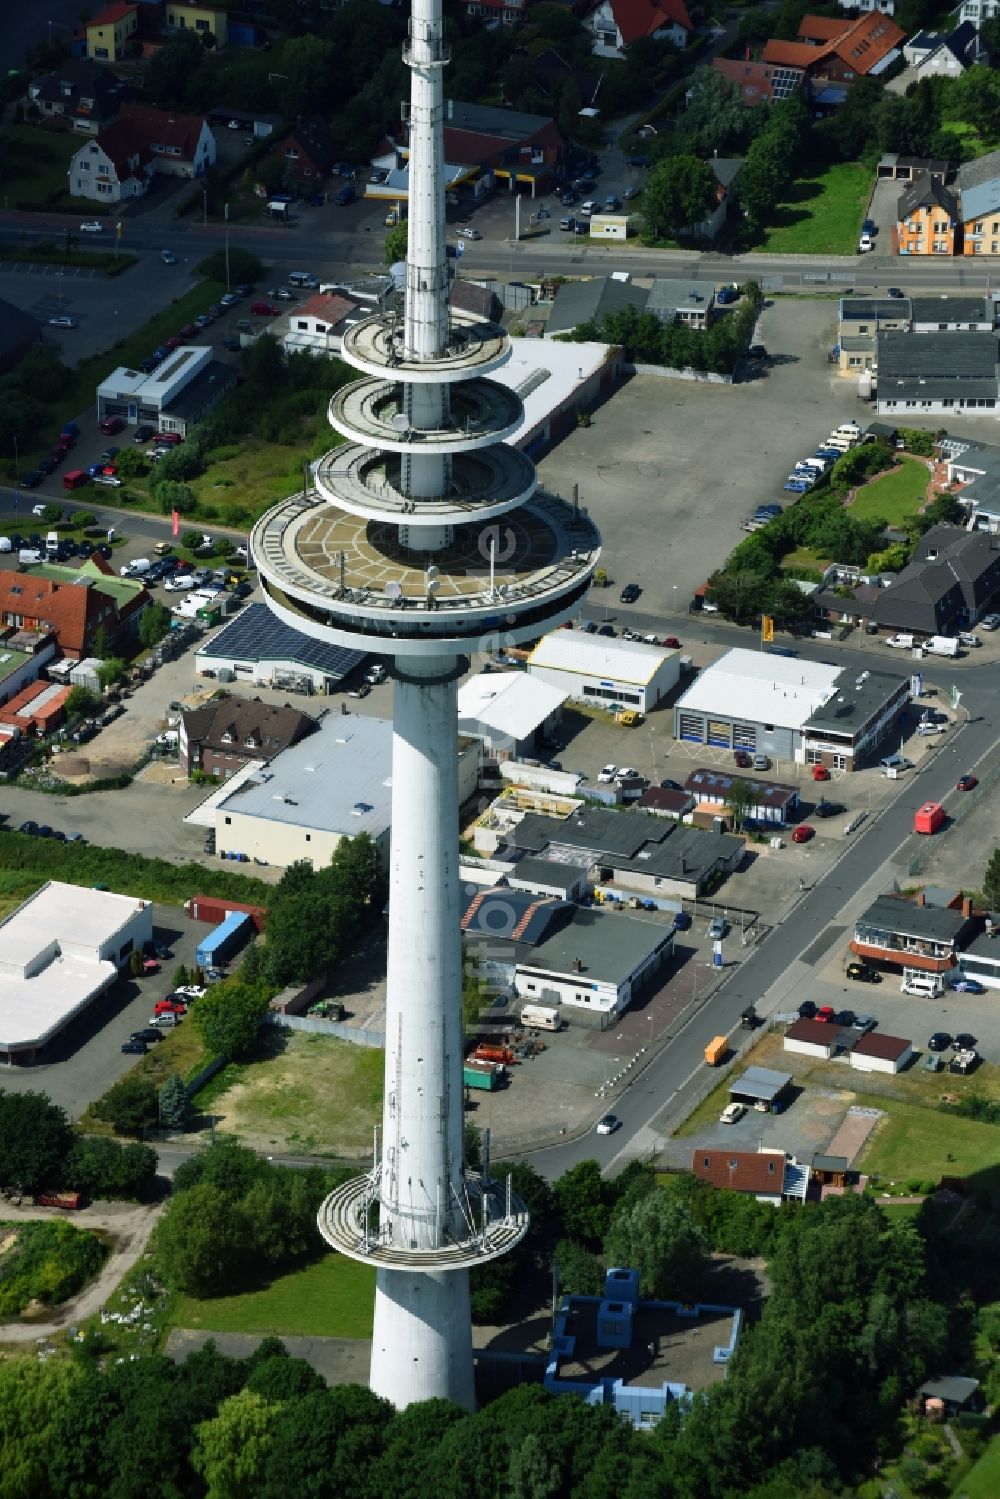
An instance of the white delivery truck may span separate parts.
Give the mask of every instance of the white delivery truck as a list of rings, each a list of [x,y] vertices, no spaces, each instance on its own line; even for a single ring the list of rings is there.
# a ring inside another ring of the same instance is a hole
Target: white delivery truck
[[[888,647],[896,649],[913,649],[915,644],[915,637],[911,634],[896,634],[887,638],[885,643]]]
[[[923,642],[923,649],[928,653],[941,656],[954,657],[958,655],[960,642],[956,638],[933,636]]]

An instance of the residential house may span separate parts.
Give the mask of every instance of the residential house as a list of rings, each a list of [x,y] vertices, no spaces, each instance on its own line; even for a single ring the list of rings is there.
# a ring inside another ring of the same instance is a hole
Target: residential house
[[[299,119],[289,132],[268,153],[267,160],[278,159],[283,163],[287,175],[301,184],[315,184],[325,179],[331,170],[336,154],[332,137],[327,124],[320,116],[316,115],[307,120]]]
[[[227,780],[246,763],[271,760],[281,750],[300,741],[318,728],[317,720],[287,704],[281,706],[264,703],[259,698],[249,699],[232,696],[215,700],[182,715],[179,737],[180,766],[185,775],[196,770]]]
[[[800,1164],[783,1150],[762,1147],[756,1151],[701,1146],[694,1149],[691,1170],[696,1179],[718,1189],[734,1191],[752,1196],[758,1201],[780,1208],[783,1201],[804,1202],[808,1191],[810,1167]]]
[[[964,411],[976,414],[996,411],[998,399],[998,355],[996,334],[989,332],[916,333],[880,331],[877,336],[878,371],[877,410],[880,415],[904,416],[951,415]]]
[[[526,0],[460,0],[460,7],[467,18],[482,20],[491,29],[500,26],[513,26],[519,24],[524,14]]]
[[[864,13],[869,13],[876,10],[893,17],[895,9],[895,0],[837,0],[842,9]]]
[[[681,324],[699,330],[706,330],[714,320],[716,285],[713,281],[683,281],[657,277],[649,291],[645,310],[651,313],[666,325]]]
[[[893,580],[890,586],[877,591],[871,616],[881,629],[913,632],[921,635],[948,634],[970,627],[991,609],[1000,588],[1000,545],[986,530],[969,531],[961,527],[942,525],[932,527],[915,545],[910,563]]]
[[[131,97],[132,90],[106,67],[87,58],[68,58],[61,63],[58,70],[35,79],[29,84],[27,98],[44,118],[64,119],[74,131],[93,134],[116,116],[122,104]]]
[[[165,0],[165,30],[170,33],[192,32],[201,38],[211,35],[214,39],[216,48],[224,48],[228,42],[228,15],[226,7],[199,3],[195,0]]]
[[[714,241],[721,233],[736,202],[737,192],[737,181],[745,163],[744,158],[725,158],[713,157],[707,163],[716,179],[711,204],[703,219],[678,231],[683,237],[705,241]]]
[[[141,585],[116,577],[102,560],[92,560],[78,568],[47,566],[33,572],[0,571],[0,620],[6,627],[53,632],[62,655],[76,661],[94,654],[94,643],[100,634],[109,640],[114,651],[127,655],[137,637],[139,618],[153,600]]]
[[[344,296],[320,292],[313,295],[288,313],[288,332],[281,341],[286,352],[306,351],[327,356],[340,354],[344,333],[368,313],[356,302]]]
[[[939,255],[952,256],[960,252],[961,244],[961,225],[958,198],[939,178],[922,172],[912,180],[898,200],[895,233],[899,255]]]
[[[629,44],[642,38],[671,41],[679,50],[684,48],[694,29],[684,0],[602,0],[585,23],[594,31],[593,53],[602,58],[623,58]]]
[[[128,103],[122,105],[118,118],[73,155],[68,171],[69,191],[74,196],[88,198],[101,203],[118,203],[145,193],[154,174],[194,178],[202,175],[216,160],[216,142],[205,119]]]
[[[772,39],[766,43],[761,60],[768,64],[800,68],[805,72],[811,103],[821,110],[837,107],[845,98],[850,85],[859,77],[880,77],[901,54],[899,49],[905,34],[895,21],[878,9],[851,21],[807,15],[802,18],[795,42]]]
[[[993,151],[975,160],[964,163],[958,168],[957,185],[959,194],[963,252],[967,255],[995,255],[1000,253],[1000,151]]]
[[[650,294],[650,288],[616,280],[608,276],[597,276],[585,280],[565,281],[558,288],[551,312],[545,326],[544,333],[547,338],[572,331],[579,326],[592,323],[599,331],[605,318],[630,307],[641,313],[645,311]]]
[[[948,485],[966,511],[968,529],[1000,534],[1000,447],[967,439],[954,438],[945,434],[937,444],[941,459],[945,466]]]
[[[136,3],[113,3],[86,22],[86,57],[98,61],[120,61],[127,57],[136,45],[140,21],[140,5]]]
[[[976,29],[971,22],[964,22],[949,33],[921,31],[908,40],[902,51],[910,66],[887,83],[888,90],[901,96],[914,84],[926,78],[958,78],[969,66],[987,59]]]
[[[982,1411],[984,1403],[979,1380],[973,1377],[953,1375],[928,1379],[916,1390],[926,1416],[947,1419],[953,1418],[965,1411]]]
[[[983,21],[995,19],[1000,15],[1000,0],[963,0],[955,14],[961,22],[969,21],[978,30]]]
[[[874,367],[877,357],[876,334],[884,328],[908,332],[911,324],[910,300],[906,298],[850,297],[840,298],[839,306],[837,343],[834,353],[840,373],[849,375]]]
[[[771,104],[793,97],[801,90],[805,75],[802,68],[777,65],[754,61],[745,61],[723,58],[714,58],[711,67],[731,83],[739,92],[740,101],[746,106],[753,107],[762,103]]]
[[[915,900],[892,894],[881,895],[856,919],[850,948],[859,958],[898,969],[911,968],[944,975],[956,966],[958,953],[982,927],[982,921],[973,915],[970,901],[959,894],[957,907],[930,906],[921,891]]]

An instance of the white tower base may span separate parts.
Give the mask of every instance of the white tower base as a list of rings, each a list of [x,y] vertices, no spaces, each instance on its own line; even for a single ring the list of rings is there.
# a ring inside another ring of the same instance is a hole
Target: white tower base
[[[379,1269],[377,1275],[370,1380],[371,1390],[401,1410],[411,1403],[442,1397],[470,1411],[475,1409],[468,1270],[458,1270],[446,1273],[402,1271]]]

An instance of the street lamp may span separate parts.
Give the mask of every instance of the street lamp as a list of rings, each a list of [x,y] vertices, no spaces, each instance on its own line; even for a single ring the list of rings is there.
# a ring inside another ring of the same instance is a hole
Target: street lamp
[[[231,293],[230,276],[229,243],[229,234],[228,230],[229,220],[229,205],[228,201],[224,206],[225,244],[225,256],[226,290],[227,294]]]

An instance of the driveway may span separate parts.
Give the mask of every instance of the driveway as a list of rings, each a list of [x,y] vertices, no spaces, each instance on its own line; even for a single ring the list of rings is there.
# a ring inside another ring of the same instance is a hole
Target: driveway
[[[100,1230],[114,1236],[115,1242],[112,1252],[96,1279],[77,1295],[60,1304],[49,1321],[13,1322],[0,1324],[0,1342],[8,1344],[28,1344],[56,1334],[94,1314],[100,1308],[143,1253],[160,1213],[162,1204],[137,1206],[125,1203],[104,1203],[70,1214],[58,1210],[32,1207],[17,1207],[6,1201],[0,1204],[0,1218],[11,1223],[44,1220],[65,1220],[82,1229]]]

